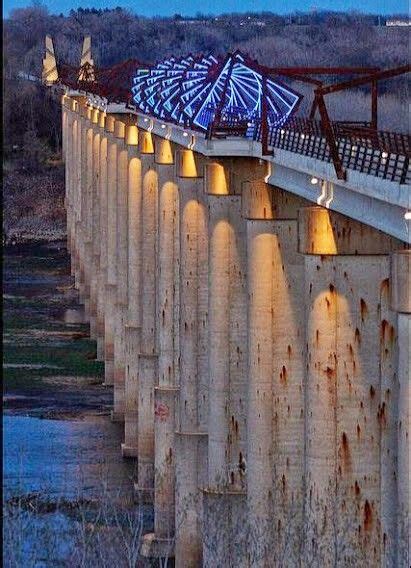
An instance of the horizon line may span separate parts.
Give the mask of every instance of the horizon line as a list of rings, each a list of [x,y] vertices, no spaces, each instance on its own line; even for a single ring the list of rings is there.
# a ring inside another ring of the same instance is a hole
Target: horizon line
[[[404,17],[410,20],[410,15],[406,12],[388,12],[390,13],[363,11],[360,9],[339,10],[332,9],[300,10],[295,10],[288,12],[258,11],[249,11],[251,10],[222,12],[217,13],[211,12],[203,13],[197,10],[196,14],[192,14],[177,12],[171,15],[159,14],[146,15],[140,14],[131,7],[127,7],[117,6],[112,8],[107,6],[103,8],[93,6],[84,8],[80,6],[76,8],[72,8],[64,10],[56,11],[44,4],[35,5],[29,3],[27,6],[21,7],[10,8],[7,14],[3,13],[1,18],[4,20],[10,18],[10,14],[14,11],[24,10],[30,8],[43,8],[47,10],[50,16],[59,16],[69,17],[71,12],[79,12],[77,11],[90,12],[93,10],[100,12],[121,10],[126,11],[136,16],[146,19],[155,19],[159,18],[166,19],[173,19],[177,16],[186,19],[208,19],[233,15],[276,16],[282,18],[292,16],[312,16],[320,14],[341,14],[388,18],[391,17]]]

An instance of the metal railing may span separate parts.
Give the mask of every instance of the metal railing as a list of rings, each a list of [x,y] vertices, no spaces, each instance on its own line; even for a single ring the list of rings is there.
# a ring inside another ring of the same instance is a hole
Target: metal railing
[[[344,167],[353,170],[403,184],[411,184],[411,173],[409,163],[411,148],[411,137],[408,135],[383,131],[376,131],[368,127],[367,123],[352,123],[334,122],[332,126],[339,157]],[[328,162],[332,162],[329,146],[320,122],[300,117],[295,117],[288,121],[284,126],[276,128],[269,128],[268,139],[268,149],[278,148],[282,149]],[[261,125],[256,122],[253,136],[254,140],[261,141]]]

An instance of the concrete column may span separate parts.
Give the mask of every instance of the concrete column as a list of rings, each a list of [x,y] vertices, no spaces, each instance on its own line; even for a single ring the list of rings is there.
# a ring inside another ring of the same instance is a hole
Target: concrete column
[[[84,199],[85,216],[84,235],[83,244],[84,242],[84,261],[83,265],[85,286],[85,312],[90,322],[90,329],[91,337],[95,340],[95,317],[91,313],[91,283],[93,260],[92,223],[93,213],[93,130],[91,122],[91,108],[86,108],[84,117],[85,123],[85,161],[82,162],[82,176],[85,176]],[[85,172],[83,169],[85,165]]]
[[[142,173],[142,232],[141,251],[142,255],[141,268],[141,339],[139,361],[139,369],[138,432],[138,489],[141,499],[148,499],[152,498],[154,482],[154,387],[156,382],[157,366],[156,335],[156,289],[157,251],[157,205],[158,183],[157,174],[154,164],[154,156],[145,145],[141,145],[140,150]],[[141,140],[148,140],[149,133],[145,132]]]
[[[174,523],[175,509],[174,505],[175,473],[175,407],[176,385],[178,381],[179,329],[179,230],[178,187],[175,179],[173,153],[169,140],[157,138],[155,142],[156,160],[158,175],[158,263],[157,276],[158,280],[157,297],[158,357],[158,383],[155,389],[154,424],[155,446],[154,503],[154,534],[144,535],[143,553],[148,556],[165,556],[173,550]]]
[[[73,143],[74,117],[72,112],[69,108],[68,112],[67,131],[67,142],[65,174],[65,179],[67,186],[67,220],[68,224],[67,231],[67,245],[71,258],[71,273],[74,277],[73,253],[74,223],[74,211],[73,198],[74,200],[73,175],[74,172],[73,167]],[[67,99],[67,105],[69,102]]]
[[[62,99],[63,112],[65,113],[65,119],[63,119],[63,128],[64,126],[63,136],[64,144],[63,157],[65,164],[65,198],[67,233],[67,249],[70,254],[71,252],[72,215],[72,169],[71,165],[72,157],[72,138],[73,130],[72,123],[73,121],[71,112],[68,107],[69,100],[67,96]]]
[[[335,522],[336,497],[335,492],[335,473],[337,452],[336,441],[336,371],[337,359],[336,346],[337,310],[335,276],[332,258],[324,258],[320,264],[318,257],[305,257],[305,278],[306,288],[305,293],[312,301],[307,303],[306,322],[306,331],[308,351],[307,360],[307,425],[306,474],[307,478],[306,511],[307,545],[322,546],[322,555],[318,557],[319,551],[309,549],[304,552],[308,558],[312,558],[326,565],[333,564],[335,555],[333,526]],[[321,545],[319,543],[321,533]]]
[[[166,151],[159,156],[161,165],[156,165],[159,172],[159,188],[158,211],[159,226],[158,239],[158,295],[157,310],[158,332],[158,385],[155,390],[155,532],[158,538],[170,538],[174,533],[174,510],[175,446],[174,442],[175,422],[175,410],[174,406],[178,376],[179,333],[179,222],[178,187],[175,180],[172,155],[167,158]],[[162,148],[168,145],[166,141],[156,143],[156,148]]]
[[[272,385],[273,369],[273,336],[272,313],[273,273],[272,252],[275,238],[266,222],[257,220],[248,220],[247,225],[248,287],[248,353],[249,378],[247,424],[247,495],[250,530],[249,561],[251,566],[265,566],[269,557],[271,500],[273,487],[272,457],[273,415]]]
[[[62,125],[62,138],[61,142],[62,150],[62,159],[65,163],[66,158],[67,140],[67,130],[68,116],[65,104],[67,96],[64,94],[61,98],[61,103]]]
[[[246,449],[245,444],[246,424],[245,407],[240,401],[245,399],[247,349],[245,304],[247,300],[246,285],[246,230],[245,223],[241,216],[241,196],[219,196],[209,195],[209,303],[209,419],[208,423],[209,443],[208,447],[209,483],[213,488],[229,486],[231,490],[243,488],[243,471],[240,466],[245,458]]]
[[[335,258],[337,298],[337,373],[336,377],[337,395],[337,417],[336,440],[337,450],[336,479],[337,483],[336,518],[337,545],[336,550],[338,562],[351,556],[354,564],[365,564],[371,560],[377,565],[394,566],[396,562],[387,560],[395,551],[395,522],[397,461],[395,416],[397,412],[398,386],[396,374],[397,354],[394,314],[389,309],[389,295],[385,289],[389,278],[389,256],[339,256]],[[355,527],[359,534],[354,538]],[[375,286],[368,286],[371,280]]]
[[[99,178],[100,170],[100,131],[98,125],[98,110],[93,108],[92,115],[92,170],[91,193],[91,201],[92,205],[91,212],[91,238],[92,242],[91,257],[90,292],[90,336],[98,342],[97,308],[98,302],[98,281],[100,269],[99,265],[100,261],[100,239],[101,239],[99,222],[100,214],[100,182]]]
[[[399,321],[397,314],[390,304],[390,259],[388,255],[378,257],[380,273],[374,278],[370,269],[371,279],[377,282],[379,276],[379,290],[376,298],[371,298],[377,305],[376,319],[380,329],[379,351],[376,356],[379,360],[380,396],[377,412],[377,418],[379,429],[380,453],[380,516],[381,520],[380,535],[380,564],[387,567],[399,565],[397,540],[399,524],[398,513],[399,509],[398,488],[399,461],[400,457],[398,438],[399,395],[400,391],[399,374],[399,362],[398,358],[400,342]],[[367,302],[371,299],[365,295],[361,294],[362,298]],[[376,339],[370,334],[374,344]],[[370,367],[363,365],[364,370]],[[372,325],[372,318],[368,324]],[[371,346],[367,349],[371,352]]]
[[[208,449],[209,482],[212,487],[225,487],[229,482],[229,436],[230,426],[229,422],[230,376],[230,260],[232,233],[229,210],[232,205],[229,198],[217,198],[209,196],[210,223],[209,228],[209,279],[210,283],[209,296],[209,350],[210,366],[209,419],[208,432],[209,436]]]
[[[89,227],[89,186],[91,179],[89,168],[91,165],[90,157],[91,153],[89,148],[90,138],[89,128],[87,116],[87,107],[83,104],[80,108],[81,120],[80,118],[81,129],[80,142],[81,148],[80,173],[81,223],[79,227],[80,245],[79,249],[80,257],[80,279],[79,296],[80,300],[84,305],[85,318],[89,319],[89,309],[90,289],[88,277],[89,275],[89,254],[90,250]]]
[[[395,374],[396,358],[395,321],[389,309],[387,289],[389,276],[388,253],[393,242],[374,231],[366,231],[356,222],[348,220],[348,227],[341,225],[339,216],[319,207],[310,207],[300,212],[300,249],[305,255],[305,275],[307,319],[307,359],[306,492],[306,549],[304,554],[308,561],[325,565],[338,563],[395,565],[395,520],[393,512],[396,508],[396,472],[395,423],[397,388]]]
[[[99,196],[99,245],[100,249],[99,256],[99,268],[97,284],[97,356],[98,360],[105,360],[105,310],[106,306],[105,295],[105,290],[107,282],[107,184],[107,146],[108,148],[107,134],[105,130],[105,113],[99,112],[99,119],[100,144],[99,155],[99,186],[98,190]]]
[[[246,408],[248,375],[247,370],[247,339],[246,224],[241,215],[241,196],[218,194],[208,195],[209,217],[209,386],[208,451],[208,485],[204,495],[203,566],[227,565],[246,566],[247,526],[243,521],[246,514],[245,498],[246,476]],[[220,189],[220,185],[213,184],[211,190]]]
[[[77,182],[77,209],[76,226],[77,258],[77,267],[76,280],[79,293],[79,302],[84,304],[85,296],[84,267],[84,243],[83,228],[85,216],[84,204],[85,184],[85,175],[84,175],[86,160],[86,145],[84,141],[85,135],[84,118],[82,114],[84,108],[79,105],[79,111],[77,125],[77,160],[78,162],[76,174]]]
[[[138,360],[140,349],[141,317],[141,232],[142,210],[142,189],[141,162],[138,152],[138,133],[136,125],[127,126],[126,139],[129,160],[128,169],[128,322],[125,329],[126,348],[125,353],[125,414],[124,443],[122,447],[122,457],[137,457],[138,447]]]
[[[248,342],[249,386],[247,412],[247,449],[246,459],[247,494],[250,540],[247,560],[254,565],[296,566],[300,560],[302,539],[304,475],[304,427],[305,421],[304,394],[305,359],[304,306],[303,294],[304,274],[303,258],[298,252],[297,214],[306,201],[277,188],[269,186],[259,178],[241,183],[243,217],[247,219],[248,231],[247,244],[249,301]],[[267,263],[270,267],[268,280],[259,281]]]
[[[77,173],[79,165],[78,142],[78,113],[74,110],[76,101],[71,100],[72,108],[72,134],[71,161],[72,171],[70,175],[70,189],[72,197],[71,203],[72,209],[72,215],[70,239],[71,241],[70,247],[71,251],[71,273],[74,277],[74,284],[76,289],[78,289],[79,263],[78,253],[77,230],[78,208],[78,175]]]
[[[80,247],[81,239],[80,235],[81,225],[80,220],[81,222],[81,116],[78,109],[76,119],[76,132],[75,136],[76,150],[76,160],[77,166],[75,172],[75,208],[76,206],[75,222],[76,258],[75,279],[76,287],[79,291],[80,287]],[[79,295],[79,300],[81,304],[80,293]]]
[[[115,324],[115,304],[117,300],[117,188],[117,140],[113,137],[114,127],[114,117],[107,115],[105,128],[107,132],[107,213],[107,281],[105,295],[106,306],[105,311],[105,384],[110,385],[114,385],[114,346]]]
[[[61,147],[62,157],[62,161],[67,165],[67,154],[68,139],[70,127],[69,126],[70,120],[68,110],[66,106],[66,101],[67,97],[64,93],[61,98],[62,132]],[[69,185],[70,187],[68,169],[66,166],[65,171],[65,199],[66,219],[67,235],[69,234],[70,220],[70,207],[69,202],[70,198]],[[67,247],[69,253],[70,251],[70,247],[69,240],[67,237]]]
[[[411,250],[405,250],[394,253],[391,259],[391,308],[396,311],[398,316],[397,332],[398,336],[398,372],[399,394],[398,417],[398,510],[397,514],[398,522],[398,547],[397,566],[409,566],[410,562],[409,552],[411,547],[410,536],[410,509],[411,503],[410,480],[410,441],[409,437],[410,425],[410,395],[411,341]]]
[[[304,395],[306,364],[305,316],[304,295],[304,258],[298,252],[297,210],[281,213],[281,208],[277,201],[275,209],[277,219],[271,222],[274,239],[272,254],[273,276],[272,301],[273,373],[272,384],[273,406],[273,428],[272,457],[274,481],[272,491],[273,500],[272,525],[274,530],[272,536],[272,554],[276,564],[290,567],[298,564],[302,550],[304,482],[304,453],[305,399]],[[277,191],[273,188],[274,197],[275,203]]]
[[[139,366],[140,338],[141,328],[130,324],[126,324],[125,329],[125,360],[126,364],[125,389],[124,442],[121,447],[122,455],[125,458],[138,458],[138,413],[139,391]]]
[[[207,311],[208,299],[208,279],[206,275],[208,271],[207,214],[204,203],[203,182],[197,176],[202,173],[198,156],[191,151],[182,150],[177,158],[180,194],[180,381],[180,390],[178,402],[178,430],[176,434],[176,533],[175,556],[177,565],[196,566],[201,565],[202,549],[200,526],[202,511],[202,496],[198,488],[205,485],[207,467],[206,446],[207,438],[205,434],[208,415],[206,387],[208,380],[208,359],[207,355],[208,321]]]
[[[122,121],[116,120],[114,133],[117,140],[117,222],[117,299],[115,310],[114,369],[114,409],[112,413],[112,420],[124,422],[125,402],[125,331],[128,315],[128,151],[124,141],[125,135],[125,125]]]

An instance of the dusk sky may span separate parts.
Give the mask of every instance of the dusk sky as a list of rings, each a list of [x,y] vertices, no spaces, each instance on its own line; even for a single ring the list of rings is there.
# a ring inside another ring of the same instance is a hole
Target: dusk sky
[[[136,13],[146,16],[161,15],[168,16],[178,13],[185,15],[194,15],[198,12],[209,14],[217,14],[225,12],[266,11],[283,14],[298,10],[303,11],[308,11],[314,8],[318,10],[333,10],[337,11],[358,10],[362,12],[387,14],[408,12],[408,0],[363,0],[359,2],[355,0],[290,0],[284,1],[270,0],[139,0],[45,0],[41,2],[53,13],[67,13],[73,8],[103,8],[120,6],[131,10]],[[3,15],[7,17],[13,8],[25,7],[31,4],[30,0],[3,0]]]

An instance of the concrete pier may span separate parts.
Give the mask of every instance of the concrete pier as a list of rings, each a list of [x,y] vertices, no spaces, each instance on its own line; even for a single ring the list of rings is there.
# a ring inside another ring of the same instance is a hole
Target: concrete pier
[[[97,356],[101,360],[101,336],[98,336],[97,313],[97,302],[98,282],[100,271],[100,204],[101,202],[99,193],[100,189],[100,182],[99,178],[100,170],[100,131],[98,126],[99,114],[98,109],[92,110],[91,121],[93,125],[92,132],[92,194],[91,201],[92,205],[91,218],[91,239],[92,243],[91,252],[90,298],[90,336],[94,338],[98,345],[97,349],[99,352]]]
[[[158,189],[158,174],[155,168],[154,153],[151,138],[148,133],[141,138],[140,153],[142,182],[141,251],[141,321],[140,352],[138,358],[138,376],[139,388],[138,411],[138,488],[140,498],[144,500],[153,500],[154,478],[154,394],[158,365],[158,358],[156,346],[157,330],[156,312],[157,260],[157,243],[158,213],[157,209]]]
[[[122,456],[127,457],[137,458],[138,452],[138,357],[140,350],[141,316],[141,300],[140,296],[142,263],[141,250],[142,191],[141,162],[138,152],[138,131],[135,125],[128,125],[125,140],[128,150],[128,209],[127,213],[128,223],[128,306],[127,323],[125,327],[125,382],[124,389],[125,393],[124,410],[124,442],[122,446]]]
[[[157,277],[158,281],[157,294],[158,348],[158,379],[155,389],[155,465],[154,520],[155,538],[151,542],[151,546],[158,542],[161,549],[168,545],[169,551],[173,549],[175,507],[174,508],[175,450],[175,399],[178,391],[179,373],[179,255],[179,189],[174,176],[174,163],[173,150],[168,140],[157,140],[156,145],[156,161],[158,172],[158,260]]]
[[[196,566],[201,562],[202,548],[200,533],[202,498],[200,490],[202,476],[206,480],[206,447],[207,439],[205,425],[207,418],[207,408],[208,398],[204,387],[207,380],[207,366],[206,353],[204,348],[207,342],[208,318],[208,282],[206,277],[208,264],[207,231],[207,215],[199,157],[190,150],[182,150],[177,155],[177,174],[179,178],[180,256],[180,383],[176,440],[176,526],[180,527],[176,535],[175,554],[177,563],[181,562],[188,566]]]
[[[95,241],[96,249],[99,250],[99,270],[97,280],[97,320],[96,324],[97,332],[97,358],[105,362],[105,290],[107,283],[107,183],[107,149],[108,147],[107,134],[105,130],[105,122],[106,116],[104,112],[100,110],[98,118],[98,130],[100,134],[99,163],[98,179],[99,211],[99,218],[98,222],[99,230],[95,237]]]
[[[115,308],[117,297],[117,182],[117,165],[118,147],[116,138],[114,137],[115,119],[109,115],[106,117],[105,128],[107,135],[107,236],[106,241],[107,245],[107,277],[105,295],[105,385],[114,385],[114,344],[116,313]]]
[[[391,258],[391,307],[398,315],[397,333],[398,337],[398,383],[399,387],[398,400],[398,427],[397,431],[398,441],[398,516],[392,511],[393,520],[398,522],[397,537],[397,551],[398,565],[405,566],[410,564],[410,507],[411,503],[410,480],[410,443],[409,436],[411,399],[410,395],[411,343],[411,257],[410,250],[395,252]],[[395,552],[395,545],[391,542],[391,550]]]
[[[359,566],[401,567],[409,565],[409,485],[410,255],[408,243],[397,238],[399,231],[378,230],[385,223],[362,222],[329,207],[342,181],[320,179],[316,186],[302,170],[312,165],[294,160],[292,172],[285,153],[266,159],[254,154],[254,146],[235,145],[232,140],[206,140],[182,128],[172,135],[171,127],[111,105],[98,109],[86,104],[86,97],[75,93],[62,96],[63,151],[66,167],[67,234],[74,278],[97,344],[97,357],[105,362],[105,384],[113,386],[113,419],[124,423],[123,458],[136,460],[137,480],[135,485],[137,501],[154,506],[154,530],[142,538],[141,555],[150,558],[174,557],[178,567]],[[358,189],[372,202],[369,175],[359,173]],[[403,190],[382,179],[381,192],[389,190],[392,202]],[[344,198],[350,200],[353,192],[351,185]]]
[[[126,126],[121,120],[116,120],[114,134],[118,141],[117,168],[117,190],[116,213],[116,241],[117,283],[117,295],[115,309],[114,367],[114,409],[111,416],[114,421],[124,421],[125,403],[125,328],[128,318],[128,190],[128,174],[129,164],[128,151],[124,141]]]

